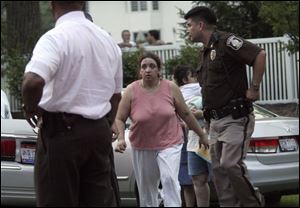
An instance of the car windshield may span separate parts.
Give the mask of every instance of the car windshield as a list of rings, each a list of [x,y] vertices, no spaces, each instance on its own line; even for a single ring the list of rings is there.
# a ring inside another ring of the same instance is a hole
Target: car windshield
[[[271,118],[278,117],[278,115],[277,115],[274,113],[273,113],[270,111],[262,107],[257,105],[258,104],[254,104],[254,110],[255,118],[258,119],[267,118]]]

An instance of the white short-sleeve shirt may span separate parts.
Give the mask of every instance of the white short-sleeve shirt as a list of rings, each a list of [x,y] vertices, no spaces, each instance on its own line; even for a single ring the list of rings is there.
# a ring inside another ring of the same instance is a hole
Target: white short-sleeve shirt
[[[45,85],[39,106],[44,109],[51,112],[64,112],[78,114],[91,119],[97,119],[103,117],[110,111],[111,107],[109,100],[114,93],[121,93],[123,85],[122,54],[120,49],[116,43],[109,34],[85,18],[84,13],[80,11],[73,11],[62,16],[58,19],[54,28],[43,35],[39,40],[34,48],[33,55],[30,61],[26,66],[25,73],[30,72],[36,73],[45,80]]]

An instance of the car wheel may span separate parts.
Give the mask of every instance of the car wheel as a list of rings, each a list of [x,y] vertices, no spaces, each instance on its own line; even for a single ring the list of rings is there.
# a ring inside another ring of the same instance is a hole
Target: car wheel
[[[265,195],[265,207],[279,207],[280,205],[281,195],[279,194],[271,194],[269,195]]]

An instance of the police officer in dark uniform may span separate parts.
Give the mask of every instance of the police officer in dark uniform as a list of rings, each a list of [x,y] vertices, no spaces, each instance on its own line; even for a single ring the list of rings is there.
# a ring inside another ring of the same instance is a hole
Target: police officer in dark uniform
[[[216,30],[216,18],[213,12],[209,8],[200,6],[190,10],[184,17],[187,21],[187,29],[190,37],[193,42],[201,42],[205,45],[202,54],[202,63],[198,74],[199,82],[202,88],[205,120],[210,124],[209,131],[211,145],[210,150],[212,161],[213,178],[219,200],[221,206],[251,206],[256,207],[264,205],[263,198],[256,187],[255,189],[249,180],[246,164],[242,161],[245,159],[250,139],[254,129],[254,118],[252,102],[259,98],[259,85],[262,79],[265,69],[265,65],[266,55],[263,49],[231,33],[224,32]],[[253,67],[253,77],[249,89],[247,84],[246,64]]]

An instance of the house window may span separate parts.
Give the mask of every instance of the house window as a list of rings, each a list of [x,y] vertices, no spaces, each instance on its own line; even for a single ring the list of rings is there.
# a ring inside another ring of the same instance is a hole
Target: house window
[[[138,1],[131,1],[131,11],[138,11]]]
[[[139,11],[147,11],[147,1],[130,1],[131,3],[131,10],[132,12]]]
[[[143,11],[147,11],[147,1],[140,1],[140,10]]]
[[[159,10],[159,1],[152,1],[152,9],[155,10]]]

